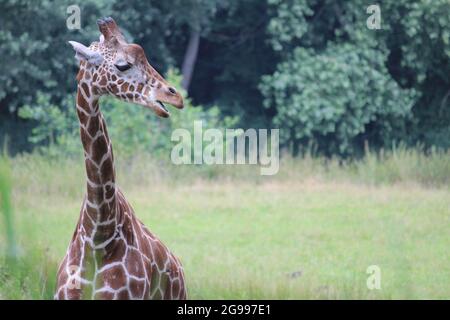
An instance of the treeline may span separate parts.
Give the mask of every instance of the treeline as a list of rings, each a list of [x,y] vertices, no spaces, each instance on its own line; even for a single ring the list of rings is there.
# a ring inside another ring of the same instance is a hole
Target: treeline
[[[240,119],[235,126],[280,128],[281,144],[294,155],[306,149],[313,153],[346,157],[359,155],[367,144],[375,149],[389,148],[400,143],[412,146],[450,148],[450,4],[448,0],[420,1],[401,0],[380,2],[380,29],[367,28],[367,20],[374,12],[365,12],[371,1],[297,0],[220,0],[116,1],[90,0],[80,2],[81,16],[81,30],[69,30],[66,26],[67,8],[73,1],[2,0],[0,7],[0,139],[8,136],[10,152],[30,150],[37,145],[51,143],[54,136],[63,136],[68,125],[60,125],[73,109],[71,99],[75,89],[76,64],[67,40],[74,40],[87,44],[99,38],[96,21],[101,16],[113,16],[128,39],[143,46],[151,63],[163,74],[173,67],[178,68],[183,75],[182,85],[186,88],[195,105],[202,105],[206,109],[216,106],[220,111],[219,118],[232,117]]]

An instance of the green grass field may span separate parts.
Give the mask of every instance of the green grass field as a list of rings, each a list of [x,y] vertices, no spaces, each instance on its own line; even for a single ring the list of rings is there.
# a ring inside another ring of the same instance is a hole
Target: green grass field
[[[143,159],[118,164],[118,182],[140,219],[180,257],[185,267],[189,297],[193,299],[264,298],[285,299],[400,299],[450,299],[450,213],[449,164],[447,155],[439,160],[420,161],[408,171],[405,159],[391,159],[379,164],[376,159],[366,159],[365,164],[342,168],[332,163],[324,164],[312,159],[292,160],[282,163],[279,176],[273,177],[257,177],[258,168],[233,166],[216,170],[212,168],[176,168]],[[52,299],[57,265],[64,255],[78,218],[84,186],[84,172],[80,161],[56,161],[34,156],[16,158],[12,163],[14,230],[20,256],[16,260],[0,259],[0,299]],[[381,268],[381,290],[368,290],[366,268],[375,264]],[[6,249],[2,223],[1,249]],[[423,168],[413,176],[414,168]]]

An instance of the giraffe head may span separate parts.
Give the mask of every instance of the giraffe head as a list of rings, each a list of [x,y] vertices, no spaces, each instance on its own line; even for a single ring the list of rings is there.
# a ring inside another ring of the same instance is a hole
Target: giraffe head
[[[113,18],[104,18],[97,21],[101,33],[99,42],[94,42],[88,47],[74,41],[69,41],[76,53],[75,57],[80,61],[80,70],[77,76],[77,80],[81,86],[85,84],[90,87],[91,94],[97,96],[109,94],[125,101],[135,103],[153,109],[156,114],[162,117],[169,117],[169,112],[164,103],[172,105],[179,109],[183,108],[183,99],[180,93],[163,78],[149,63],[142,47],[136,44],[128,44]]]

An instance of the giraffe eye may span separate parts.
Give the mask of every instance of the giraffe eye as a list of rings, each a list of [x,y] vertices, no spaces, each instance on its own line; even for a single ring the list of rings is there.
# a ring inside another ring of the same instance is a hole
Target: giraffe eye
[[[127,70],[131,68],[132,66],[132,64],[128,63],[124,64],[115,64],[115,66],[118,70],[122,71],[122,72]]]

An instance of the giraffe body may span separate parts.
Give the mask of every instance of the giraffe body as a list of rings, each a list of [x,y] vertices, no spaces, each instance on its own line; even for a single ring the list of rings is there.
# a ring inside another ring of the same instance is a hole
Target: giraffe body
[[[186,299],[186,291],[183,269],[180,262],[157,237],[150,232],[136,217],[132,208],[116,185],[113,152],[106,125],[98,103],[100,96],[110,94],[119,99],[139,104],[152,109],[161,117],[168,117],[169,113],[163,102],[182,108],[183,102],[181,95],[162,78],[151,66],[146,59],[142,48],[134,44],[127,44],[114,21],[110,17],[97,21],[102,35],[99,42],[95,42],[88,48],[76,42],[71,43],[80,62],[80,69],[77,76],[78,85],[76,109],[80,125],[80,136],[84,151],[87,177],[87,191],[82,206],[79,220],[65,257],[60,265],[57,277],[56,299]]]
[[[156,236],[151,233],[136,217],[132,209],[121,192],[117,188],[117,215],[117,224],[116,233],[104,242],[95,244],[91,237],[94,225],[91,220],[86,199],[83,203],[80,219],[66,255],[60,267],[58,274],[58,290],[56,294],[56,299],[185,299],[184,278],[182,267],[179,261]],[[91,234],[86,229],[86,225],[91,225]]]

